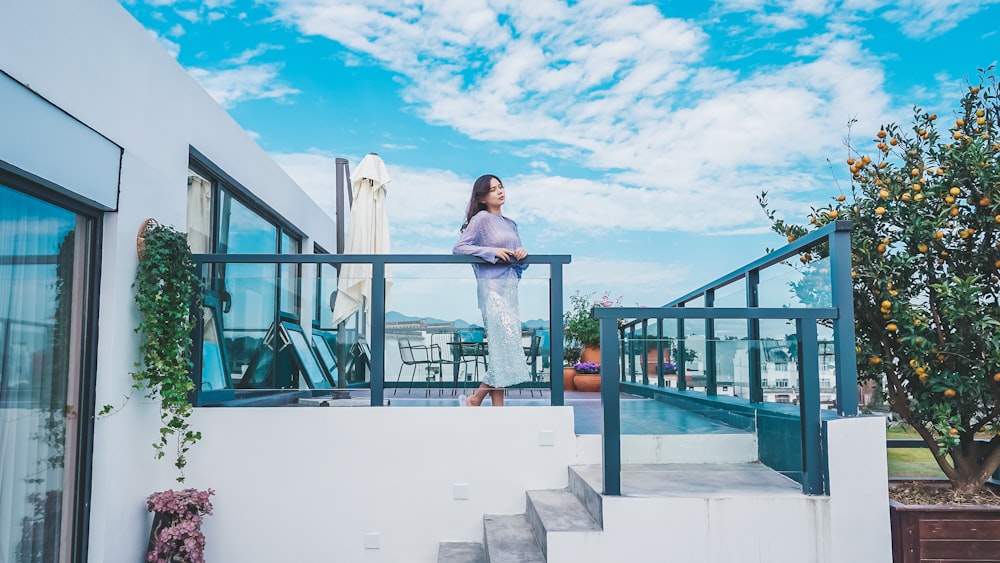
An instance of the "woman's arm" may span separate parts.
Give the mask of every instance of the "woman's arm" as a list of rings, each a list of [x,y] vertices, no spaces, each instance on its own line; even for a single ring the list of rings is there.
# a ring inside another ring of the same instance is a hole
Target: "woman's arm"
[[[495,264],[498,258],[496,248],[485,246],[480,246],[482,222],[477,214],[471,220],[452,249],[453,254],[473,255]]]

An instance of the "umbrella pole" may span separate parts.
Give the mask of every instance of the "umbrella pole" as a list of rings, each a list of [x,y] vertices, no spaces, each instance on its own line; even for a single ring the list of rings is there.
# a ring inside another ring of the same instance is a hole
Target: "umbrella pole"
[[[345,179],[349,177],[349,165],[346,159],[337,157],[335,161],[336,169],[335,184],[336,204],[336,254],[343,254],[345,245],[344,218],[344,207]],[[343,337],[346,331],[346,322],[340,322],[337,327],[337,368],[338,372],[337,387],[334,393],[334,399],[350,398],[350,394],[347,388],[347,354],[348,348]],[[335,267],[339,278],[341,266],[338,262]]]

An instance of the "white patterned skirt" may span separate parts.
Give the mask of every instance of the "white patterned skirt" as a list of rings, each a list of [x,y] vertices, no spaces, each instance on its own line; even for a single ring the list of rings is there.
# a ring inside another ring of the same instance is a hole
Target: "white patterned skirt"
[[[530,380],[530,373],[526,362],[521,340],[521,326],[518,299],[518,277],[505,279],[478,279],[478,300],[485,324],[488,346],[487,360],[488,370],[482,381],[489,385],[500,388],[510,387]]]

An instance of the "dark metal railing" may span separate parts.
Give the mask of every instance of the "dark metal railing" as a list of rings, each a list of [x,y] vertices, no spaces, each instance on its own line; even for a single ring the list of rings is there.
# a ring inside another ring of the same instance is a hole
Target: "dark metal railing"
[[[819,364],[817,321],[830,320],[833,326],[837,413],[842,416],[856,416],[858,411],[850,240],[851,222],[837,221],[815,231],[769,254],[658,308],[596,307],[591,314],[600,321],[602,380],[604,493],[612,495],[621,495],[621,454],[619,388],[626,366],[618,344],[628,334],[634,339],[636,326],[642,326],[644,335],[649,322],[655,319],[662,335],[662,322],[667,319],[676,319],[679,339],[684,340],[684,320],[703,319],[706,325],[706,397],[716,396],[715,364],[711,352],[714,335],[714,321],[718,319],[746,319],[748,326],[748,340],[755,343],[760,337],[759,321],[767,319],[795,320],[798,349],[799,408],[802,446],[802,486],[806,494],[823,494],[826,487],[826,470],[823,460],[822,422],[820,412]],[[758,306],[759,271],[821,245],[828,245],[832,307],[762,308]],[[716,290],[741,279],[746,283],[746,306],[738,308],[713,308]],[[763,403],[759,349],[754,360],[755,345],[750,345],[750,403]],[[679,391],[685,391],[684,362],[682,352],[677,359]],[[704,307],[688,307],[684,305],[700,298],[704,298]],[[657,360],[662,367],[663,357],[660,350]]]
[[[380,406],[384,404],[385,375],[385,323],[386,305],[385,270],[388,264],[419,264],[434,265],[483,263],[478,257],[455,255],[377,254],[197,254],[192,258],[200,270],[211,264],[329,264],[335,266],[342,264],[368,264],[372,266],[371,327],[368,342],[371,348],[371,406]],[[551,391],[551,405],[564,405],[564,391],[561,371],[554,368],[563,364],[563,266],[571,262],[570,255],[530,255],[519,262],[526,264],[541,264],[549,266],[549,313],[551,321],[550,341]],[[202,397],[204,393],[201,389],[201,353],[194,353],[194,378],[198,396],[194,404],[203,404]],[[201,324],[199,321],[195,337],[196,352],[201,349]],[[209,279],[208,275],[202,272],[202,279]],[[200,308],[195,314],[202,314]]]

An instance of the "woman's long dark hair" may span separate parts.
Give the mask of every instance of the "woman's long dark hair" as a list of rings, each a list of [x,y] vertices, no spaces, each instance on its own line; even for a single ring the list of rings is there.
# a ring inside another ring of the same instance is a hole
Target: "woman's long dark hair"
[[[486,205],[483,201],[490,192],[490,185],[493,178],[502,184],[502,182],[497,176],[490,174],[479,176],[474,183],[471,197],[467,209],[467,215],[460,231],[464,231],[469,224],[473,216],[480,211],[488,209]]]

